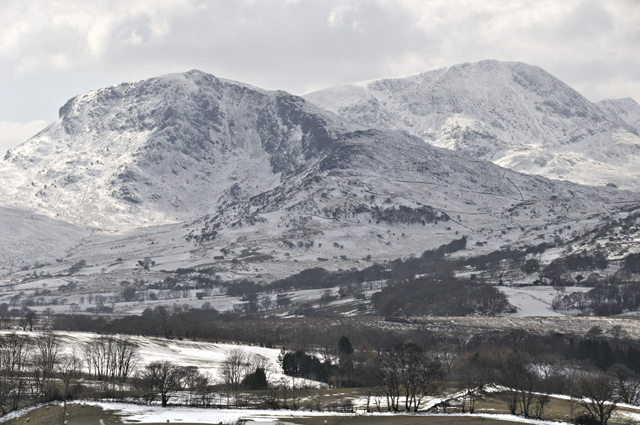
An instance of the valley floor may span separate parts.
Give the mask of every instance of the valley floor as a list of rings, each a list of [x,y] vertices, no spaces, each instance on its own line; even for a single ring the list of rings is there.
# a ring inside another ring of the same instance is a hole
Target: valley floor
[[[92,423],[109,425],[139,423],[150,424],[172,423],[189,424],[217,424],[256,423],[267,425],[314,425],[318,424],[353,425],[445,425],[453,424],[466,425],[487,425],[494,424],[507,425],[516,424],[561,425],[566,423],[554,421],[536,420],[529,420],[504,414],[393,414],[385,413],[353,414],[341,414],[329,412],[227,409],[204,409],[179,407],[163,408],[156,406],[143,406],[130,404],[103,402],[83,402],[68,404],[67,425],[83,425]],[[61,405],[50,405],[6,416],[0,423],[10,425],[24,424],[28,417],[28,423],[41,425],[58,424],[63,413]]]
[[[434,414],[378,413],[343,413],[296,410],[208,409],[201,408],[149,406],[125,403],[82,401],[68,403],[65,425],[84,425],[89,424],[114,425],[138,423],[149,424],[162,424],[169,423],[214,425],[219,424],[232,425],[239,424],[288,425],[475,425],[509,425],[522,424],[545,425],[569,425],[560,418],[569,412],[569,401],[560,395],[552,401],[553,420],[536,420],[500,413],[503,409],[497,408],[498,397],[485,400],[481,403],[485,411],[495,411],[472,414],[464,413]],[[63,414],[62,404],[49,404],[13,412],[0,419],[0,423],[8,425],[16,425],[25,423],[41,425],[60,424]],[[608,422],[612,425],[637,423],[640,418],[640,408],[622,405]]]

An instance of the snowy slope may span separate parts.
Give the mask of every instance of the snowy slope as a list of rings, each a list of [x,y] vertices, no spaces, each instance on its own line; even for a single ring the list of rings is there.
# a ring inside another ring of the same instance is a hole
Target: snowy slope
[[[572,232],[595,225],[604,217],[616,216],[618,208],[640,204],[637,195],[611,188],[594,188],[517,173],[462,153],[429,145],[406,131],[368,129],[285,92],[271,92],[193,71],[100,89],[74,98],[60,109],[60,118],[36,136],[8,153],[0,163],[0,205],[50,216],[61,222],[71,223],[69,236],[61,236],[55,225],[43,226],[22,239],[10,224],[0,238],[19,256],[25,245],[37,245],[39,240],[60,241],[56,246],[42,245],[51,256],[62,261],[42,268],[50,274],[68,275],[70,266],[83,259],[87,266],[72,277],[81,283],[111,290],[124,280],[147,273],[138,267],[138,261],[149,256],[157,263],[148,273],[198,266],[209,266],[226,279],[254,276],[269,280],[319,265],[331,269],[357,266],[365,256],[379,262],[422,252],[466,235],[472,243],[488,248],[539,243],[541,238],[552,239],[572,226]],[[575,116],[598,117],[601,110],[575,96]],[[12,277],[31,281],[26,271]],[[603,128],[616,127],[616,122],[603,120]],[[505,107],[504,122],[515,116]],[[83,225],[94,229],[89,237],[81,229]],[[463,108],[440,101],[442,108]],[[513,130],[512,139],[517,141],[522,131]],[[537,134],[551,145],[559,143],[544,139],[542,130]],[[473,99],[462,98],[467,107]],[[482,66],[503,66],[492,62]],[[224,262],[212,257],[225,256]]]
[[[482,160],[473,160],[462,154],[428,145],[417,139],[394,132],[372,130],[347,133],[330,148],[326,157],[309,168],[308,172],[289,179],[275,189],[207,216],[187,226],[189,235],[199,248],[220,253],[224,250],[239,253],[246,249],[257,249],[286,263],[287,257],[297,262],[298,269],[319,265],[331,268],[343,268],[368,255],[379,261],[420,253],[466,235],[474,245],[496,249],[505,245],[522,246],[553,238],[567,229],[579,233],[583,227],[593,226],[623,205],[638,204],[637,195],[610,188],[594,188],[516,173]],[[264,276],[276,268],[270,264],[257,264],[261,270],[254,273]],[[326,260],[319,264],[318,257]]]
[[[139,360],[138,367],[142,367],[157,361],[167,361],[182,366],[192,366],[197,368],[200,372],[209,374],[214,382],[220,382],[219,372],[225,359],[231,351],[240,350],[247,356],[260,358],[265,365],[270,381],[275,382],[283,379],[290,380],[291,378],[285,375],[277,360],[281,349],[238,344],[177,340],[138,336],[132,336],[130,341],[138,346]],[[60,339],[63,352],[70,354],[75,351],[76,355],[82,356],[81,349],[82,345],[96,339],[96,334],[80,332],[55,332]],[[313,387],[322,387],[326,384],[305,379],[298,379],[298,383]],[[37,336],[37,334],[22,332],[29,337]],[[0,331],[0,335],[10,333],[9,331]]]
[[[628,115],[620,116],[603,109],[540,68],[526,64],[488,60],[471,64],[467,63],[410,76],[355,83],[329,88],[305,95],[306,99],[355,123],[370,127],[400,130],[417,136],[433,145],[461,151],[473,157],[485,159],[513,170],[592,185],[615,184],[623,188],[640,189],[640,139],[634,126],[635,111],[627,105]]]
[[[637,131],[640,135],[640,106],[631,98],[624,98],[622,99],[608,99],[598,102],[597,105],[603,109],[622,119],[627,124]]]
[[[320,149],[329,137],[325,128],[324,113],[285,92],[268,92],[239,83],[223,80],[196,70],[102,89],[75,97],[60,109],[60,117],[39,134],[8,153],[0,163],[0,177],[5,182],[0,189],[0,203],[55,216],[71,222],[107,229],[119,229],[176,222],[210,212],[224,193],[239,200],[275,187],[282,177],[292,173],[314,149]]]
[[[0,206],[0,226],[2,230],[0,238],[0,276],[24,269],[29,269],[53,263],[66,256],[68,252],[80,242],[82,238],[91,234],[88,230],[71,224],[27,211],[4,207]]]

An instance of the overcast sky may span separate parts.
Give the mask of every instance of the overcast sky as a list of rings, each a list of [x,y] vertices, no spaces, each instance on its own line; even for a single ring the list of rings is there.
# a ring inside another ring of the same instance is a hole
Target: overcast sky
[[[246,82],[267,89],[280,89],[299,94],[342,83],[415,73],[465,62],[492,59],[524,62],[542,67],[594,101],[629,96],[640,102],[640,0],[360,0],[124,0],[0,0],[0,152],[27,139],[57,117],[59,107],[73,96],[103,86],[197,68],[220,77]]]

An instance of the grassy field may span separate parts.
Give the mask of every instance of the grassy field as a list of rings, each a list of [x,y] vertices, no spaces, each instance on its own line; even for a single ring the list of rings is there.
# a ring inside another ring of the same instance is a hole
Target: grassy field
[[[483,418],[463,417],[413,417],[412,416],[398,416],[374,417],[370,416],[364,417],[326,417],[304,418],[287,418],[282,420],[288,423],[303,425],[490,425],[494,424],[509,425],[521,424],[521,422],[513,422]]]
[[[66,425],[87,425],[91,424],[102,425],[116,425],[123,424],[120,417],[112,413],[106,411],[100,407],[71,404],[67,408],[68,415],[66,417]],[[56,405],[49,405],[31,411],[17,418],[4,422],[9,425],[24,425],[28,420],[28,424],[45,425],[63,425],[63,407]]]

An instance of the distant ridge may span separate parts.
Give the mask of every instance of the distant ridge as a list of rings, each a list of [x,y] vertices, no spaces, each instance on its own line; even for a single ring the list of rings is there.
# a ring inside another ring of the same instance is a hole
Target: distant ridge
[[[513,170],[592,185],[615,184],[619,187],[640,190],[640,139],[638,132],[640,109],[632,99],[593,103],[539,67],[517,62],[486,61],[466,63],[406,77],[384,79],[338,86],[307,94],[306,99],[354,123],[370,127],[400,130],[416,136],[433,145],[463,152],[475,158],[482,158]]]

